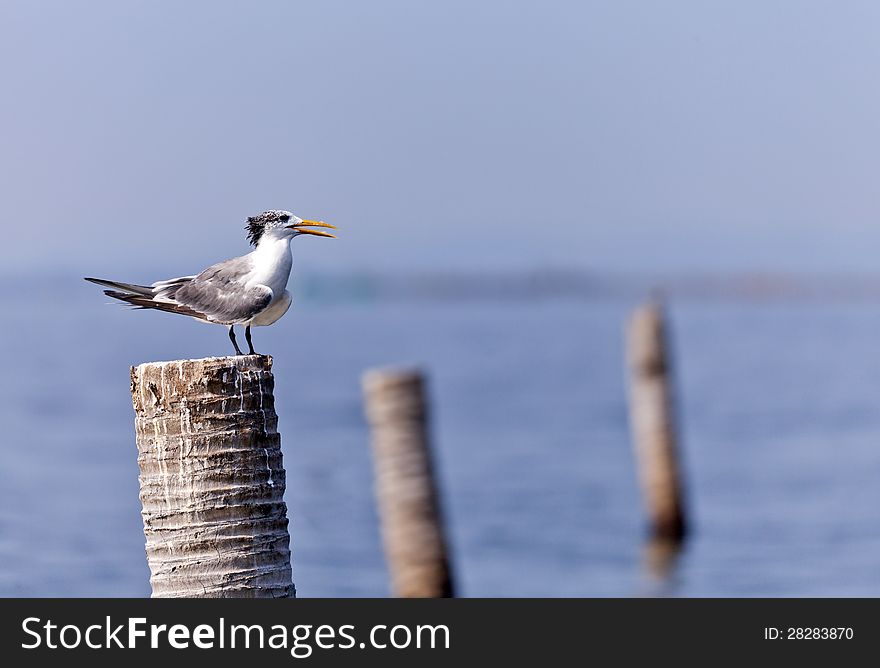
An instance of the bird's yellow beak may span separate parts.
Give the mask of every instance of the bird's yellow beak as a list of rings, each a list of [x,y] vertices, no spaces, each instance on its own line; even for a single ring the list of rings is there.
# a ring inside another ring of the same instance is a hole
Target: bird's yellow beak
[[[308,227],[322,227],[326,228],[337,229],[334,225],[326,223],[322,221],[303,220],[299,223],[296,223],[288,226],[289,229],[295,230],[299,233],[332,238],[336,238],[336,236],[332,234],[318,230],[308,229]]]

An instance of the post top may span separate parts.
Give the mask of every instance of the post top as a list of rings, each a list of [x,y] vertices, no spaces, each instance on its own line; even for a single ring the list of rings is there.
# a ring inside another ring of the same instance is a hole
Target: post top
[[[273,359],[270,355],[258,355],[237,355],[166,361],[145,362],[131,368],[132,373],[142,374],[148,368],[158,369],[171,367],[180,370],[186,367],[198,366],[204,368],[233,368],[241,370],[248,369],[262,369],[267,371],[271,370]]]
[[[365,371],[362,375],[362,385],[367,391],[380,390],[384,388],[417,385],[424,383],[425,375],[421,368],[417,367],[388,367],[386,368],[376,368]]]

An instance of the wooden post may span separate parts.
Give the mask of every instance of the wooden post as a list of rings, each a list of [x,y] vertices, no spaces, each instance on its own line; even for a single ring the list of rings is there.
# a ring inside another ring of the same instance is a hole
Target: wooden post
[[[427,406],[422,375],[416,371],[373,370],[365,373],[363,381],[367,418],[371,427],[376,490],[384,545],[391,576],[393,595],[400,597],[452,597],[454,593],[441,510],[435,481],[427,427]]]
[[[674,407],[670,379],[671,374],[662,307],[657,303],[649,303],[638,308],[631,317],[628,328],[628,357],[630,373],[630,413],[640,480],[650,519],[651,538],[678,543],[684,539],[687,530],[681,469],[679,464],[674,417]]]
[[[291,577],[287,511],[283,498],[286,482],[273,399],[272,357],[253,355],[148,363],[131,368],[131,391],[134,408],[143,522],[153,597],[275,598],[296,596]]]

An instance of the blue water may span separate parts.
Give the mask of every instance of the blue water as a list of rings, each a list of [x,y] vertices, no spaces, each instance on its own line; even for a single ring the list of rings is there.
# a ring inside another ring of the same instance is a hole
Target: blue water
[[[375,302],[326,304],[305,300],[274,327],[254,331],[257,349],[274,355],[277,405],[288,487],[295,583],[300,596],[385,596],[388,586],[372,492],[372,469],[359,387],[361,371],[375,366],[419,364],[428,372],[434,417],[433,434],[458,583],[466,596],[629,596],[880,595],[880,308],[868,303],[686,302],[671,306],[686,470],[695,531],[691,543],[666,580],[646,569],[642,541],[644,522],[628,431],[622,356],[621,326],[632,304],[623,301]],[[94,287],[71,280],[58,287],[12,285],[2,295],[5,312],[18,314],[2,328],[3,378],[0,388],[0,596],[147,596],[149,591],[139,504],[128,367],[143,361],[226,354],[228,343],[223,330],[166,314],[131,312],[109,305]]]

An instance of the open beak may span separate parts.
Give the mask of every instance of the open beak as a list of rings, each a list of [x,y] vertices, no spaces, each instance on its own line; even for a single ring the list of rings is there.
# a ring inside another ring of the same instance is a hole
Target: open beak
[[[303,221],[288,226],[288,228],[296,231],[301,234],[308,234],[325,237],[336,238],[336,236],[332,234],[318,230],[308,229],[310,227],[322,227],[326,228],[337,229],[334,225],[326,223],[322,221],[302,220]]]

